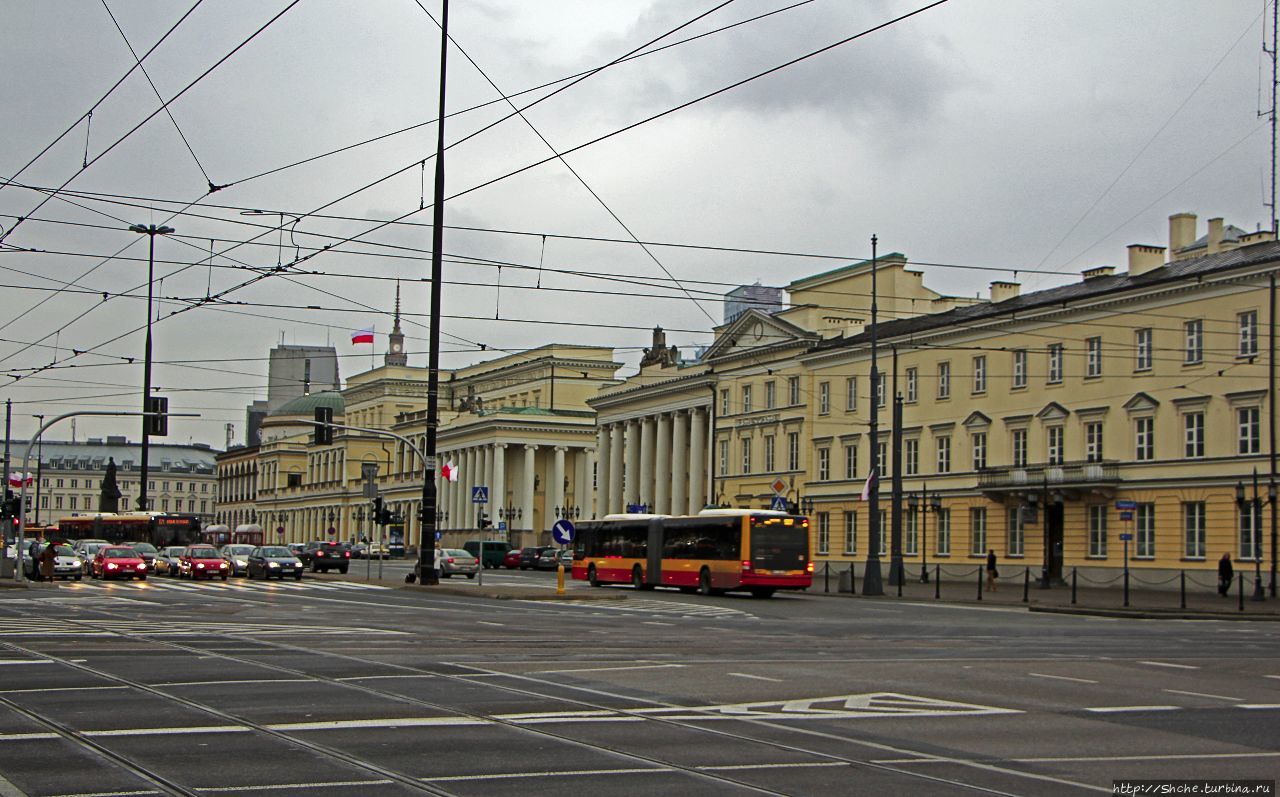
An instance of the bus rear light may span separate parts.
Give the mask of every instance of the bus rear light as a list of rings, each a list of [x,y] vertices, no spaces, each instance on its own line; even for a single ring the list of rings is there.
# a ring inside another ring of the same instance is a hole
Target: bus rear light
[[[750,572],[752,569],[752,562],[745,560],[741,562],[741,568],[743,572]]]
[[[812,574],[815,569],[815,564],[812,560],[807,563],[806,571]]]

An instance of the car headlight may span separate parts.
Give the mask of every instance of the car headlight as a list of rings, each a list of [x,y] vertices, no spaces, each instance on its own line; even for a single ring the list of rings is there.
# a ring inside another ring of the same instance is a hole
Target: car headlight
[[[237,560],[239,559],[235,560],[236,565],[240,567],[244,567],[248,565],[246,560]]]
[[[198,569],[204,569],[205,565],[202,563],[198,563],[194,566]]]
[[[280,563],[273,561],[267,563],[268,568],[276,568],[280,567]]]
[[[225,561],[219,564],[219,568],[222,569],[227,569],[228,565]]]

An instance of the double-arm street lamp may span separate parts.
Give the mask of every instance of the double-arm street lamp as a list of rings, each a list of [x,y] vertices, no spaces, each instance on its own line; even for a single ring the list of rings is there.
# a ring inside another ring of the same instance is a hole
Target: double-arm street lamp
[[[149,236],[149,244],[145,343],[144,352],[143,399],[142,410],[145,414],[151,410],[152,340],[152,314],[154,278],[154,258],[155,236],[175,233],[174,227],[136,224],[129,227],[130,231]],[[144,415],[142,421],[140,476],[139,494],[137,507],[139,511],[148,511],[148,484],[149,438],[153,420],[152,416]]]
[[[929,583],[927,556],[927,520],[929,512],[939,513],[942,508],[940,496],[936,491],[931,497],[927,490],[927,484],[922,484],[922,489],[918,496],[914,493],[908,495],[907,500],[908,509],[913,515],[919,509],[919,518],[922,565],[920,583]]]
[[[1266,500],[1261,496],[1257,472],[1255,468],[1252,478],[1252,499],[1246,499],[1246,489],[1243,481],[1236,482],[1235,499],[1243,521],[1245,508],[1250,507],[1248,533],[1251,553],[1255,566],[1255,581],[1252,601],[1264,601],[1266,596],[1262,583],[1261,569],[1262,555],[1262,526],[1261,521],[1263,505],[1270,505],[1275,513],[1277,494],[1277,484],[1273,481],[1268,483]]]

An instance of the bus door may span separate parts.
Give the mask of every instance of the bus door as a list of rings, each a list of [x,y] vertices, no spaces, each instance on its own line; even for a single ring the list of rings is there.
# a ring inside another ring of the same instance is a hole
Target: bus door
[[[645,572],[645,584],[650,587],[662,585],[663,525],[662,518],[650,518],[648,522],[647,535],[647,546],[646,550],[647,558]]]

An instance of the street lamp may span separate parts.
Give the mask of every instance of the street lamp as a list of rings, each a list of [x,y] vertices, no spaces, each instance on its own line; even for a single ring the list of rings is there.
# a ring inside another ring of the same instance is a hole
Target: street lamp
[[[878,476],[881,466],[878,455],[878,413],[880,382],[877,358],[877,344],[878,334],[877,323],[878,307],[877,284],[877,238],[874,234],[871,239],[872,249],[871,269],[870,346],[870,419],[869,428],[870,450],[870,466],[866,493],[868,498],[869,530],[868,551],[863,573],[863,594],[867,596],[882,596],[884,592],[879,554],[881,536],[884,532],[880,525]]]
[[[174,227],[136,224],[129,227],[130,231],[149,236],[149,245],[145,343],[144,348],[144,366],[142,411],[147,414],[151,409],[150,405],[152,360],[152,313],[154,278],[154,244],[156,235],[167,235],[175,232]],[[144,414],[142,420],[140,478],[138,505],[139,511],[148,511],[148,483],[149,437],[154,416]]]
[[[927,483],[924,483],[918,497],[914,494],[910,494],[907,499],[909,512],[914,513],[918,507],[920,512],[919,523],[921,547],[922,565],[920,583],[929,583],[930,579],[927,560],[927,519],[930,512],[937,513],[941,512],[941,499],[937,492],[930,496],[927,490]]]
[[[285,527],[286,515],[282,510],[277,513],[277,535],[281,538],[283,538],[285,531]]]
[[[1235,493],[1235,500],[1242,514],[1246,506],[1251,506],[1249,522],[1250,548],[1255,567],[1255,578],[1254,591],[1251,599],[1255,601],[1264,601],[1266,597],[1261,578],[1261,543],[1262,539],[1261,522],[1261,509],[1264,503],[1274,506],[1276,492],[1275,483],[1269,485],[1268,498],[1264,501],[1259,492],[1258,474],[1255,467],[1252,476],[1252,500],[1247,500],[1245,496],[1245,486],[1242,480],[1237,482]]]
[[[35,510],[34,525],[39,526],[41,489],[42,466],[43,458],[42,452],[43,444],[43,437],[41,437],[38,446],[35,502]],[[31,416],[38,420],[40,426],[43,426],[45,416],[41,414]],[[25,506],[23,510],[25,513]]]
[[[331,508],[327,515],[328,524],[329,524],[327,531],[329,536],[336,536],[336,531],[334,524],[336,517],[335,513]]]

